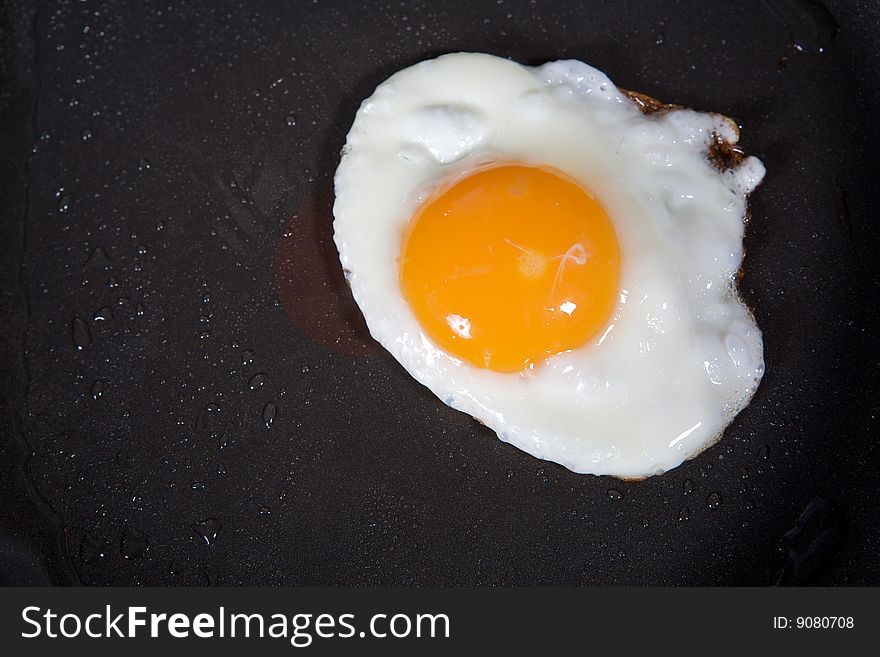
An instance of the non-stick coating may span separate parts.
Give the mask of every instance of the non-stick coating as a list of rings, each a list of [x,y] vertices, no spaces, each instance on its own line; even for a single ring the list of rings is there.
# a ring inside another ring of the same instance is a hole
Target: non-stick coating
[[[764,584],[769,583],[878,584],[877,331],[877,115],[880,15],[872,2],[641,2],[487,1],[361,3],[316,2],[72,3],[8,4],[3,34],[4,266],[4,399],[3,485],[2,579],[97,584]],[[456,50],[486,51],[527,63],[577,57],[605,71],[617,84],[667,101],[730,115],[743,124],[742,146],[763,160],[769,173],[753,199],[742,290],[764,332],[767,373],[756,396],[718,445],[673,471],[640,483],[578,475],[518,452],[469,418],[444,406],[369,341],[340,277],[330,238],[332,174],[357,105],[390,73],[425,58]]]

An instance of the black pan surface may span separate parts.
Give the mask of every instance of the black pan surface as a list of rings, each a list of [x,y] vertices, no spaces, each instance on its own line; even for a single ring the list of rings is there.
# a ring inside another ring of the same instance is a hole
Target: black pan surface
[[[874,2],[720,2],[406,1],[381,4],[316,0],[312,2],[5,2],[2,21],[3,279],[3,395],[0,569],[5,583],[353,585],[878,584],[877,313],[878,103],[880,15]],[[528,63],[577,57],[605,71],[619,85],[666,101],[727,114],[742,122],[744,149],[762,158],[769,173],[753,199],[742,290],[765,334],[767,374],[755,398],[716,446],[671,472],[639,483],[577,475],[519,452],[467,417],[442,405],[370,341],[342,280],[331,240],[331,179],[356,107],[388,74],[425,58],[456,50],[486,51]]]

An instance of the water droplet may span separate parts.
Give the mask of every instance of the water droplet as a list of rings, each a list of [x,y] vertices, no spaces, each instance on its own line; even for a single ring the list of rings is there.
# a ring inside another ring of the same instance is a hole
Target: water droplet
[[[67,212],[70,208],[72,201],[72,196],[69,194],[62,194],[58,199],[57,204],[57,208],[58,212],[62,213]]]
[[[72,323],[72,339],[76,351],[82,351],[89,347],[92,339],[88,325],[85,320],[79,317],[75,317]]]
[[[809,584],[824,570],[837,551],[846,533],[847,523],[844,515],[839,506],[830,500],[823,498],[813,498],[803,510],[794,527],[783,535],[779,547],[784,559],[782,570],[776,583],[787,586],[796,586]]]
[[[607,494],[610,499],[615,500],[620,500],[623,496],[621,492],[615,489],[608,489]]]
[[[285,117],[285,121],[287,126],[292,127],[296,125],[296,117],[292,112]]]
[[[125,528],[122,534],[120,545],[120,551],[122,556],[127,559],[132,559],[140,557],[146,552],[149,547],[149,539],[146,534],[137,529]]]
[[[106,266],[110,262],[110,258],[105,249],[100,246],[96,246],[91,252],[84,265]]]
[[[99,544],[94,539],[87,535],[84,535],[80,544],[80,558],[82,562],[87,564],[92,563],[105,556]]]
[[[99,309],[93,316],[93,321],[108,321],[113,319],[113,312],[111,307],[106,306]]]
[[[693,481],[690,479],[685,479],[682,484],[683,494],[688,495],[693,492]]]
[[[718,492],[713,492],[708,495],[706,502],[709,508],[714,509],[718,508],[722,503],[722,495]]]
[[[271,514],[271,508],[267,506],[263,505],[259,507],[259,514],[262,515],[267,515]]]
[[[249,381],[248,385],[251,390],[256,390],[261,388],[267,383],[268,379],[268,375],[262,372],[254,375]]]
[[[204,568],[202,573],[207,586],[216,586],[219,580],[219,572],[215,566],[209,565]]]
[[[148,159],[144,158],[142,158],[138,163],[138,170],[141,171],[146,170],[151,168],[151,163]]]
[[[215,544],[222,527],[221,521],[216,518],[209,518],[205,520],[194,524],[191,529],[203,539],[206,545],[211,546]]]
[[[91,395],[94,400],[98,400],[103,394],[104,388],[104,384],[102,380],[98,380],[94,382],[91,388]]]
[[[690,517],[690,509],[687,507],[682,507],[679,512],[679,521],[684,522],[689,521]]]
[[[271,429],[275,419],[277,412],[277,404],[273,402],[270,402],[265,405],[263,409],[262,414],[263,421],[267,429]]]

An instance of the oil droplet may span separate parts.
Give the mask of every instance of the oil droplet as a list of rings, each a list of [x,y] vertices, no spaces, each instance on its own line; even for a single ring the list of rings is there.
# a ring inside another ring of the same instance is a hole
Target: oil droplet
[[[682,484],[683,494],[688,495],[693,492],[693,481],[690,479],[685,479]]]
[[[715,509],[719,507],[722,503],[722,495],[718,492],[711,492],[707,498],[707,504],[710,509]]]
[[[263,409],[262,414],[263,421],[267,429],[271,429],[275,419],[277,412],[277,404],[273,402],[270,402],[265,405]]]
[[[262,372],[254,375],[249,381],[248,385],[251,390],[256,390],[262,388],[268,380],[268,375]]]
[[[84,535],[80,544],[80,558],[82,562],[87,564],[92,563],[105,556],[100,546],[94,539],[87,535]]]
[[[104,388],[104,384],[102,380],[98,380],[94,382],[91,388],[91,395],[94,400],[98,400],[103,394]]]
[[[62,194],[59,198],[57,202],[57,208],[58,212],[62,213],[67,212],[70,208],[72,201],[72,196],[69,194]]]
[[[120,544],[120,551],[122,556],[127,559],[132,559],[140,557],[146,552],[149,547],[149,539],[146,534],[136,529],[126,528],[123,532]]]
[[[615,500],[619,500],[623,497],[621,492],[615,489],[608,489],[607,494],[609,498]]]
[[[682,507],[679,512],[679,522],[685,522],[689,521],[690,517],[690,509],[687,507]]]
[[[82,351],[89,347],[92,339],[88,325],[85,320],[79,317],[75,317],[72,323],[72,339],[76,351]]]
[[[211,546],[216,543],[219,533],[222,528],[222,523],[216,518],[207,518],[209,519],[193,524],[192,528],[194,532],[200,536],[207,546]]]
[[[292,112],[285,117],[286,126],[293,127],[297,124],[296,117]]]
[[[93,321],[108,321],[113,319],[113,312],[111,307],[105,306],[98,310],[93,316]]]

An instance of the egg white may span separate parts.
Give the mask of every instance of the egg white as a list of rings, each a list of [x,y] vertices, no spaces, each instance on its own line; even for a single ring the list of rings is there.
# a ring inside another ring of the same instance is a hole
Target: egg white
[[[457,53],[425,61],[394,74],[363,102],[352,125],[335,178],[334,238],[353,293],[372,334],[411,374],[447,404],[481,420],[507,442],[539,458],[555,461],[576,472],[638,478],[667,471],[711,445],[752,397],[764,372],[762,337],[748,308],[739,300],[734,281],[742,259],[747,197],[764,175],[763,165],[752,156],[724,172],[713,166],[706,153],[717,138],[732,144],[739,138],[737,128],[720,115],[678,109],[646,115],[601,72],[579,61],[560,61],[533,68],[487,54]],[[495,163],[544,165],[567,173],[600,201],[615,227],[621,250],[621,280],[618,303],[606,328],[583,347],[553,357],[522,373],[500,373],[474,367],[442,351],[425,335],[400,291],[398,260],[403,232],[414,212],[436,186]]]

